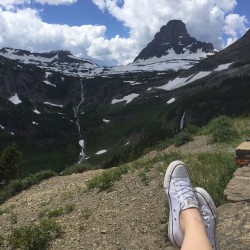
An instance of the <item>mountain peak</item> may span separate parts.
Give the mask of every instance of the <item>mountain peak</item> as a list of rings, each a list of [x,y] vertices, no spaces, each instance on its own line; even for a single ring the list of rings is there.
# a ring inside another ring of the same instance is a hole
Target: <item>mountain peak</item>
[[[177,39],[180,37],[188,37],[190,36],[187,31],[186,26],[181,20],[170,20],[166,25],[162,26],[159,32],[155,35],[155,39],[163,40],[164,41],[169,42]]]
[[[139,62],[154,58],[165,58],[164,61],[176,59],[188,59],[192,60],[191,64],[196,63],[193,61],[199,62],[203,58],[207,57],[207,55],[214,54],[215,52],[212,44],[210,43],[198,41],[195,38],[191,37],[187,31],[186,26],[181,20],[171,20],[165,25],[161,27],[160,31],[156,34],[154,38],[139,54],[135,59],[134,62]],[[193,66],[188,64],[187,67]]]

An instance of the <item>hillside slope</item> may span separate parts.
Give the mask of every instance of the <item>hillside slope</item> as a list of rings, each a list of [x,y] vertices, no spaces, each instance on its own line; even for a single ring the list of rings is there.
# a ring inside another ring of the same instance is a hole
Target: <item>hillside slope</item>
[[[166,236],[166,201],[162,186],[164,173],[167,166],[164,162],[164,157],[174,158],[181,154],[181,160],[188,162],[188,156],[191,152],[195,153],[220,151],[225,149],[207,143],[207,136],[197,136],[194,141],[180,147],[178,149],[172,146],[161,152],[153,151],[139,160],[131,171],[123,175],[120,181],[114,183],[111,192],[99,191],[98,189],[88,190],[86,184],[93,177],[101,175],[105,170],[96,170],[68,176],[60,176],[49,179],[23,192],[4,203],[0,208],[1,213],[0,220],[1,226],[0,235],[9,234],[12,228],[38,223],[42,217],[46,217],[46,213],[68,206],[72,208],[70,212],[62,214],[54,219],[61,225],[64,232],[61,237],[52,241],[48,249],[115,249],[160,249],[173,250]],[[224,204],[225,208],[219,209],[219,218],[218,233],[221,250],[231,249],[247,249],[250,244],[241,242],[245,239],[231,233],[238,228],[242,217],[235,216],[238,209],[230,210],[233,215],[229,216],[227,207],[231,204]],[[249,224],[245,223],[241,231],[242,235],[248,232]],[[250,213],[249,203],[244,203],[244,212]],[[229,242],[233,247],[231,248],[227,243],[228,234],[231,238]],[[232,216],[236,218],[232,222]]]

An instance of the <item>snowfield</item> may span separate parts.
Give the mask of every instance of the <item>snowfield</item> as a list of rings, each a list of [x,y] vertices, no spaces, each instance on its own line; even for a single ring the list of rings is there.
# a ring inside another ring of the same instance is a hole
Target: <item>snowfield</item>
[[[100,155],[106,153],[108,151],[106,150],[101,150],[97,152],[96,151],[96,155]]]
[[[17,94],[15,94],[15,95],[9,98],[9,102],[10,100],[13,104],[17,105],[23,102],[19,99],[19,98]]]
[[[122,97],[124,98],[118,99],[113,99],[111,103],[111,104],[115,104],[121,102],[126,101],[126,105],[127,104],[133,101],[133,99],[134,99],[139,96],[139,94],[133,93],[132,94]]]
[[[44,104],[52,106],[59,107],[63,108],[63,105],[55,104],[48,102],[44,102]]]
[[[161,89],[169,91],[174,89],[179,88],[195,81],[199,79],[203,78],[207,76],[212,72],[210,71],[204,71],[200,72],[197,72],[199,73],[190,76],[186,78],[184,78],[178,77],[173,80],[171,80],[166,84],[162,86],[158,87],[157,88],[157,89]]]

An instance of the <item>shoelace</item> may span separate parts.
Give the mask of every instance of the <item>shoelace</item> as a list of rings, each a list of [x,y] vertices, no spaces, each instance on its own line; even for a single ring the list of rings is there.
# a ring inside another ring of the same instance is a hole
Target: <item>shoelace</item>
[[[194,196],[192,187],[191,187],[189,182],[187,178],[176,178],[173,182],[173,184],[177,199],[179,203],[182,203],[189,198],[193,198]]]

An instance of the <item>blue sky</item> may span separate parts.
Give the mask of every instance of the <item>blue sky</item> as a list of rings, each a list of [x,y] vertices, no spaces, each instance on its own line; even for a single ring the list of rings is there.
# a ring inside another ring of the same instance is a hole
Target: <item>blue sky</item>
[[[127,64],[131,62],[138,54],[153,38],[156,32],[171,19],[180,19],[185,22],[189,33],[200,41],[212,42],[215,48],[219,50],[229,45],[243,35],[249,27],[250,13],[250,1],[243,0],[141,0],[0,0],[0,47],[13,47],[38,52],[62,49],[69,50],[76,56],[97,60],[103,65]]]
[[[123,26],[121,22],[111,15],[106,11],[102,12],[91,0],[82,0],[70,5],[58,5],[60,6],[46,5],[42,6],[37,4],[33,6],[43,9],[41,16],[44,22],[52,23],[57,24],[67,24],[71,26],[78,26],[86,24],[97,25],[104,25],[107,27],[106,36],[109,38],[113,37],[118,34],[122,36],[128,36],[128,30]]]

